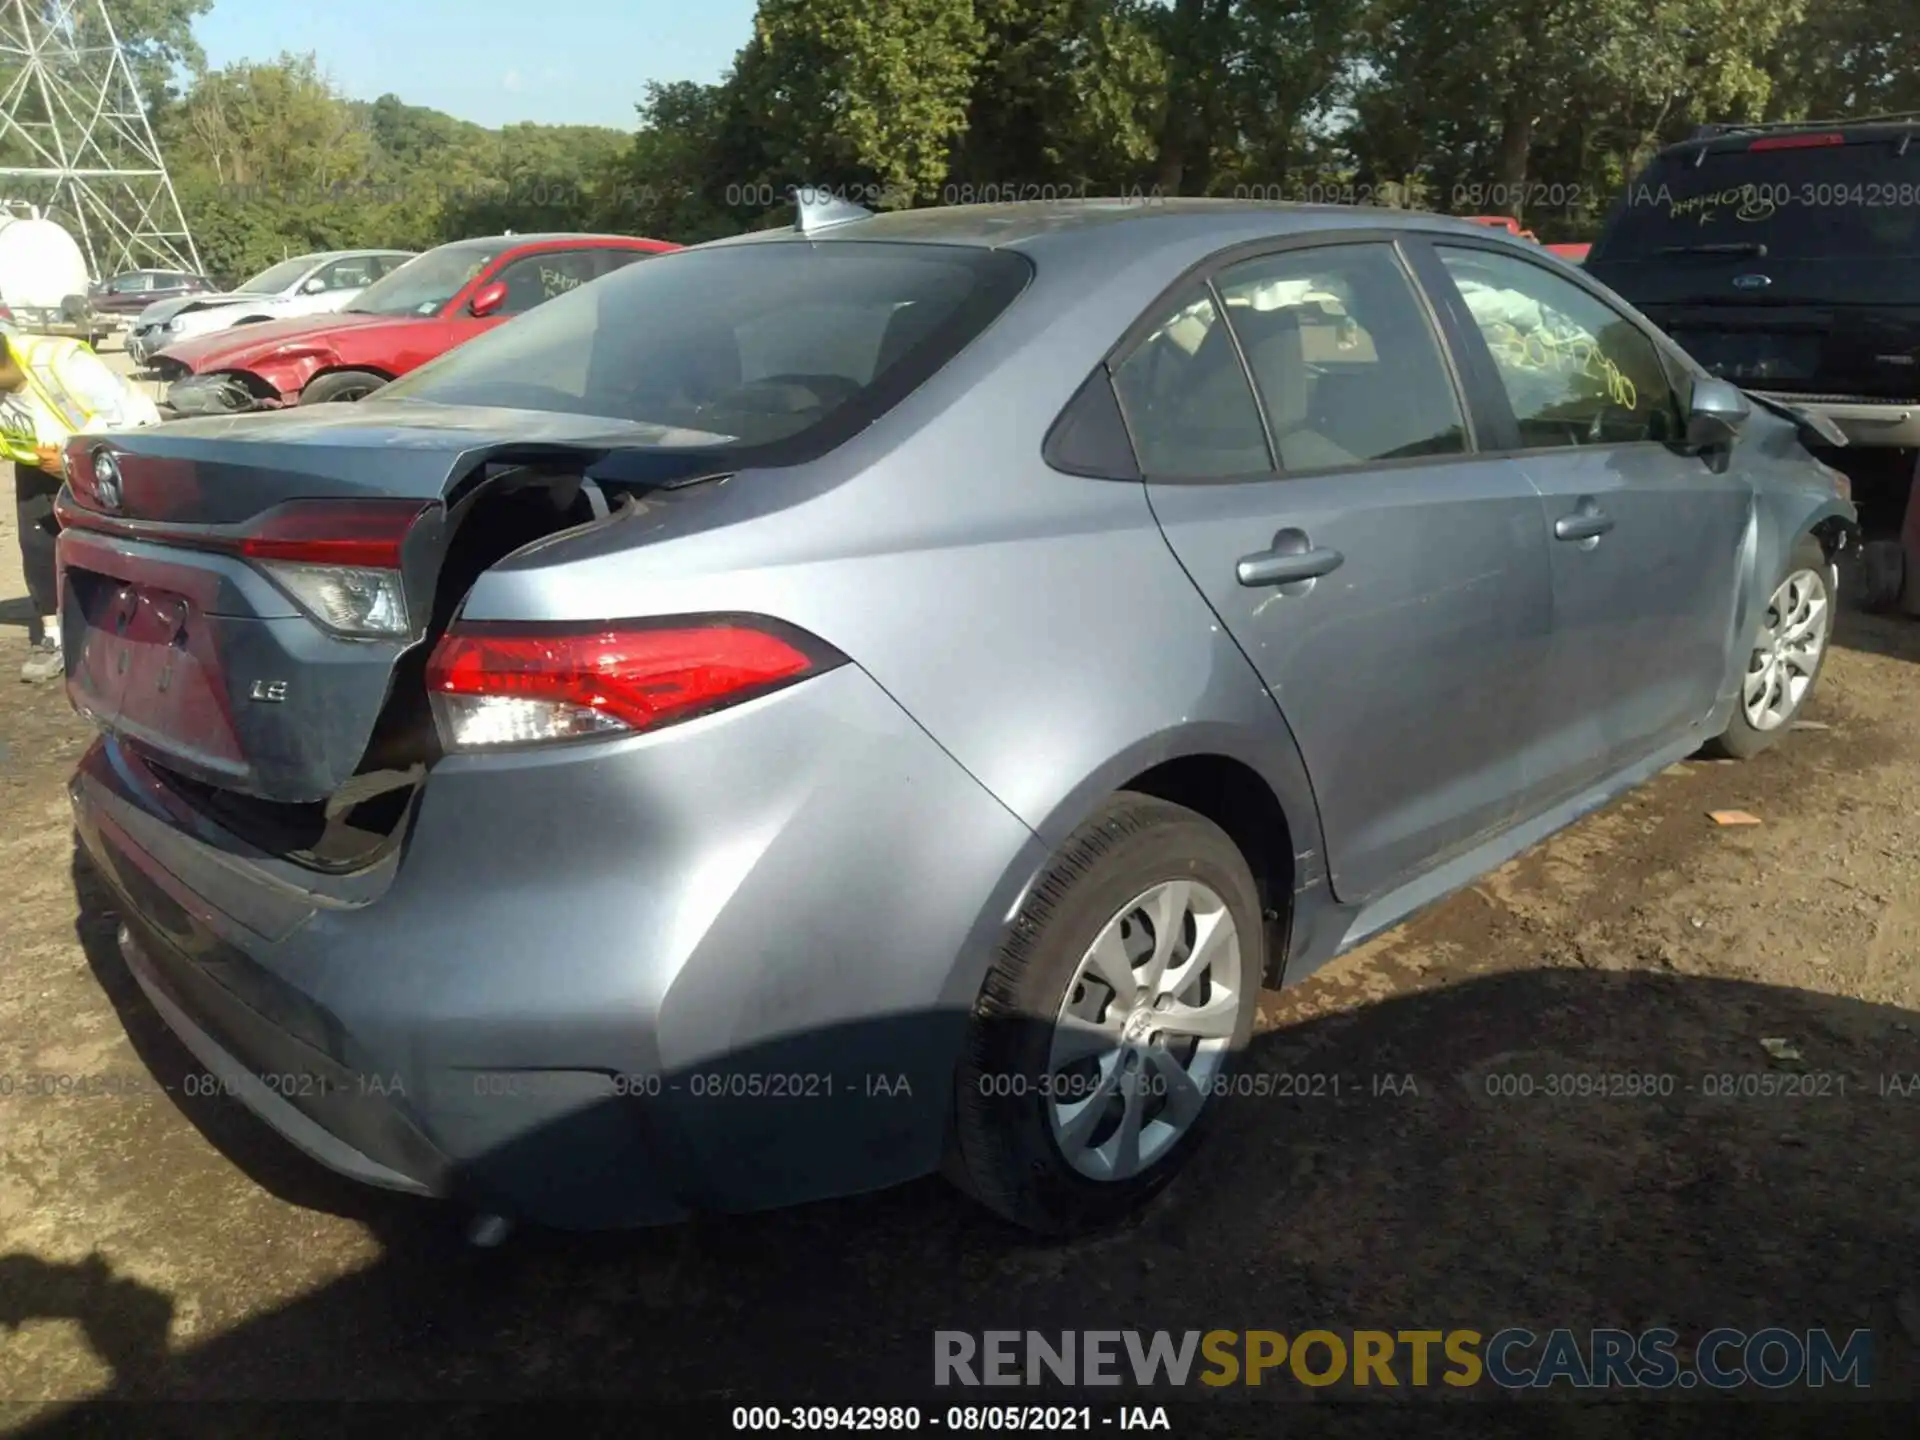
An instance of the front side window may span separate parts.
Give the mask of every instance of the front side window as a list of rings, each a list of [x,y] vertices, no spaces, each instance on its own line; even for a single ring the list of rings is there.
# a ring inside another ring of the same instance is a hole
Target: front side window
[[[1661,357],[1653,342],[1625,317],[1575,284],[1525,260],[1479,249],[1436,245],[1438,253],[1489,351],[1511,406],[1523,448],[1674,441],[1681,433],[1680,411]]]
[[[1142,472],[1148,477],[1220,478],[1269,472],[1272,462],[1256,401],[1232,338],[1209,291],[1197,286],[1177,300],[1113,373],[1114,385]]]
[[[1259,257],[1230,266],[1215,281],[1260,393],[1281,470],[1297,471],[1464,452],[1468,446],[1464,418],[1437,339],[1408,277],[1388,243],[1332,246]]]
[[[650,442],[662,446],[734,450],[781,444],[819,428],[829,438],[844,425],[869,422],[949,361],[1017,297],[1031,275],[1030,263],[1015,252],[934,244],[847,241],[830,243],[764,242],[674,252],[624,267],[597,283],[578,285],[385,387],[380,397],[564,412],[663,427]],[[529,258],[550,267],[555,256]]]
[[[337,261],[323,268],[318,274],[326,292],[365,288],[377,276],[371,257],[355,257]]]

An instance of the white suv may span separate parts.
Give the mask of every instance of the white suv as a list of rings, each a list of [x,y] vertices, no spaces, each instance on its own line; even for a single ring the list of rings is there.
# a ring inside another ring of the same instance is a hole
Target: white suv
[[[129,330],[126,347],[134,362],[144,364],[160,350],[183,339],[242,324],[340,311],[364,288],[412,258],[415,252],[388,250],[357,250],[310,254],[283,261],[255,275],[232,292],[184,296],[157,302],[140,313]]]

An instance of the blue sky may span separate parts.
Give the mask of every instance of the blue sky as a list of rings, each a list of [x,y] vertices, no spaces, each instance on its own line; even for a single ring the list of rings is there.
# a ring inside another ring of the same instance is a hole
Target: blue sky
[[[217,0],[213,10],[196,22],[196,33],[213,66],[311,51],[338,86],[353,98],[372,99],[386,92],[490,126],[517,121],[603,124],[632,129],[634,108],[648,80],[716,80],[750,34],[755,0],[700,0],[692,5],[660,0],[333,0],[307,8],[255,0]]]

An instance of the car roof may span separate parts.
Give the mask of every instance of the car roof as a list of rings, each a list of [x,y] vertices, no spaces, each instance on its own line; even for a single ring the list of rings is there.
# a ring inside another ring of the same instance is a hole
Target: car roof
[[[397,248],[376,247],[366,247],[353,249],[324,251],[290,256],[280,262],[273,262],[274,265],[298,262],[305,262],[311,265],[317,265],[341,259],[373,255],[413,255],[419,253]]]
[[[1817,121],[1745,125],[1734,124],[1704,126],[1692,136],[1664,147],[1658,153],[1659,158],[1690,157],[1699,153],[1718,154],[1745,151],[1757,140],[1803,136],[1838,134],[1848,143],[1867,143],[1898,140],[1920,134],[1920,116],[1827,122]]]
[[[886,241],[1051,251],[1099,236],[1104,244],[1122,235],[1140,252],[1212,238],[1222,245],[1322,231],[1380,229],[1466,235],[1483,240],[1509,238],[1495,228],[1429,212],[1355,205],[1313,205],[1180,197],[1113,198],[933,207],[871,215],[804,234],[791,227],[755,232],[708,243],[703,249],[752,243]]]
[[[621,245],[647,243],[640,237],[613,234],[580,232],[543,232],[535,233],[471,237],[447,243],[437,248],[445,249],[514,247],[549,243],[580,242],[607,243]]]

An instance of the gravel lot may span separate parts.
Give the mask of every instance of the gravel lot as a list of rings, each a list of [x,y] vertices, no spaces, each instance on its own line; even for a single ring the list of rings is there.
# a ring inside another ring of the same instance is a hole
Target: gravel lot
[[[77,1424],[71,1403],[104,1396],[249,1399],[599,1396],[866,1399],[924,1384],[934,1328],[1627,1327],[1872,1328],[1878,1397],[1913,1397],[1920,1372],[1920,1144],[1920,623],[1847,616],[1806,730],[1752,765],[1688,763],[1289,993],[1265,998],[1257,1066],[1347,1076],[1340,1099],[1235,1101],[1209,1151],[1142,1222],[1124,1233],[1048,1248],[1011,1234],[936,1183],[785,1213],[590,1239],[524,1233],[496,1253],[464,1250],[456,1217],[435,1206],[356,1189],[309,1164],[228,1101],[191,1095],[195,1064],[152,1015],[118,960],[101,886],[75,861],[62,781],[88,738],[57,689],[14,683],[26,612],[9,512],[0,519],[0,869],[9,882],[0,954],[0,1395],[19,1403],[0,1420],[43,1427]],[[1489,1077],[1579,1073],[1673,1075],[1666,1098],[1567,1100],[1489,1095]],[[1813,1095],[1712,1096],[1710,1076],[1823,1076]],[[92,1095],[30,1095],[24,1076],[79,1076]],[[1411,1075],[1418,1092],[1373,1098],[1366,1076]],[[1708,810],[1750,810],[1761,826],[1716,829]]]

